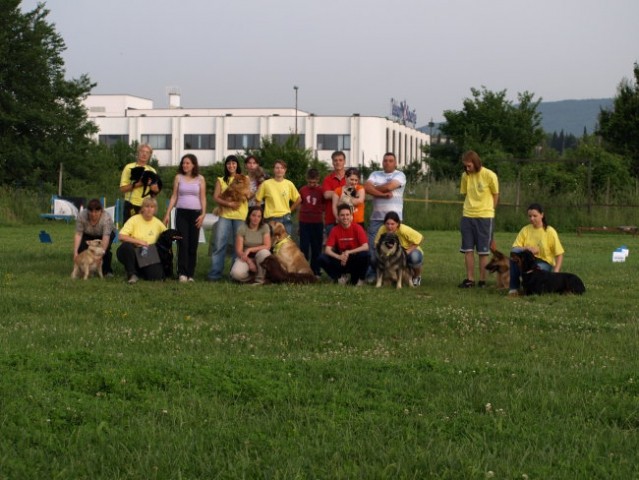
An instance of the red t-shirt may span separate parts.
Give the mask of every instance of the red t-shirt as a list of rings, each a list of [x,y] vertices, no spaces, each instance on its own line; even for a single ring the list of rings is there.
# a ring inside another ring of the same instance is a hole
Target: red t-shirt
[[[323,196],[323,190],[320,186],[312,187],[305,185],[299,190],[301,201],[299,216],[299,222],[310,223],[322,223],[323,219],[324,208],[325,200]]]
[[[345,185],[346,181],[345,176],[339,179],[334,172],[333,172],[328,175],[324,178],[322,185],[322,189],[324,192],[329,191],[333,192],[339,187]],[[325,215],[324,220],[326,225],[336,224],[336,220],[333,214],[332,209],[332,202],[328,201],[326,202]]]
[[[341,224],[337,224],[331,231],[327,240],[326,245],[338,253],[354,249],[368,242],[367,234],[363,228],[358,223],[352,223],[349,228],[344,228]]]

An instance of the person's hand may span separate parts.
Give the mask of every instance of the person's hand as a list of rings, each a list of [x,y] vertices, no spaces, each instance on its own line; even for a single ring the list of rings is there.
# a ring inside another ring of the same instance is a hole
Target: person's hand
[[[168,226],[169,224],[169,214],[167,213],[164,218],[163,221],[164,224]]]
[[[236,210],[238,209],[240,205],[239,202],[231,201],[232,202],[228,202],[228,208],[233,209],[231,210]]]
[[[348,251],[344,251],[340,256],[340,263],[343,267],[344,266],[347,264],[349,256],[349,252]]]
[[[196,228],[201,228],[202,225],[205,218],[205,214],[201,214],[196,220],[195,224]]]

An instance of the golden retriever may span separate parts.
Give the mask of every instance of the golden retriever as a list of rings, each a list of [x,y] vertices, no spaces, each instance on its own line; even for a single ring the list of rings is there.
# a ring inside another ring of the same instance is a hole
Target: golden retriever
[[[251,194],[250,189],[250,182],[249,177],[241,174],[236,174],[232,183],[220,195],[220,199],[231,202],[236,202],[240,203],[248,200]],[[223,213],[225,207],[217,206],[213,211],[214,214],[219,216]]]
[[[287,232],[283,224],[272,220],[269,224],[272,231],[273,254],[277,257],[283,267],[290,273],[314,274],[308,262],[297,245]]]
[[[103,278],[102,268],[103,258],[105,251],[102,247],[102,240],[98,239],[94,240],[87,240],[88,249],[78,254],[74,261],[74,267],[71,275],[72,279],[75,279],[82,275],[84,280],[88,279],[90,273],[95,272],[99,275],[100,278]]]

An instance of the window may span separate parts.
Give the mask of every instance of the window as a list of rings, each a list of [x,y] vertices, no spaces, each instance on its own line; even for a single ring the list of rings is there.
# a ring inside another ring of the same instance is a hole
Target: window
[[[141,137],[141,144],[149,144],[153,149],[162,150],[171,150],[172,142],[172,134],[142,134]]]
[[[228,150],[237,149],[235,150],[244,149],[256,149],[260,147],[260,138],[259,134],[228,134]]]
[[[110,135],[99,135],[98,139],[99,143],[111,147],[115,145],[119,142],[126,143],[128,146],[129,142],[129,136],[125,134],[119,135]]]
[[[317,137],[317,150],[329,150],[333,151],[340,150],[350,150],[350,135],[324,134],[318,134]]]
[[[283,145],[294,135],[288,134],[274,134],[272,136],[273,142],[279,145]],[[298,138],[297,147],[300,148],[305,148],[305,134],[298,134]]]
[[[194,150],[215,150],[215,134],[184,134],[184,148]]]

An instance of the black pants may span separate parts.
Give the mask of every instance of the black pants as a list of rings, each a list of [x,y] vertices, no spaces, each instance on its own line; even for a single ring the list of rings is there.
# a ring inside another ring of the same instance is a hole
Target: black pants
[[[177,242],[178,249],[177,270],[178,276],[183,275],[190,278],[194,278],[197,258],[197,252],[199,241],[199,228],[196,227],[195,223],[201,212],[200,210],[182,209],[176,209],[175,222],[176,228],[180,233],[183,239]]]
[[[139,213],[141,209],[141,206],[136,206],[131,203],[128,201],[124,201],[123,212],[123,224],[132,216]]]
[[[112,266],[112,256],[111,247],[115,237],[115,232],[112,231],[110,237],[109,241],[108,246],[103,246],[105,253],[103,259],[102,267],[102,271],[103,275],[113,273]],[[87,240],[101,240],[103,236],[90,235],[86,233],[83,233],[78,249],[78,253],[80,253],[88,248],[88,246],[86,243]]]
[[[360,252],[349,256],[348,260],[345,266],[341,265],[340,261],[323,253],[319,258],[319,262],[321,266],[326,272],[331,279],[336,280],[342,275],[346,274],[350,274],[350,283],[354,285],[360,280],[364,280],[369,263],[370,256],[368,251],[364,252]]]
[[[164,270],[161,263],[154,264],[143,268],[140,268],[137,264],[135,252],[136,246],[129,242],[122,242],[116,253],[118,260],[123,264],[128,278],[135,274],[138,277],[148,280],[164,280]]]

